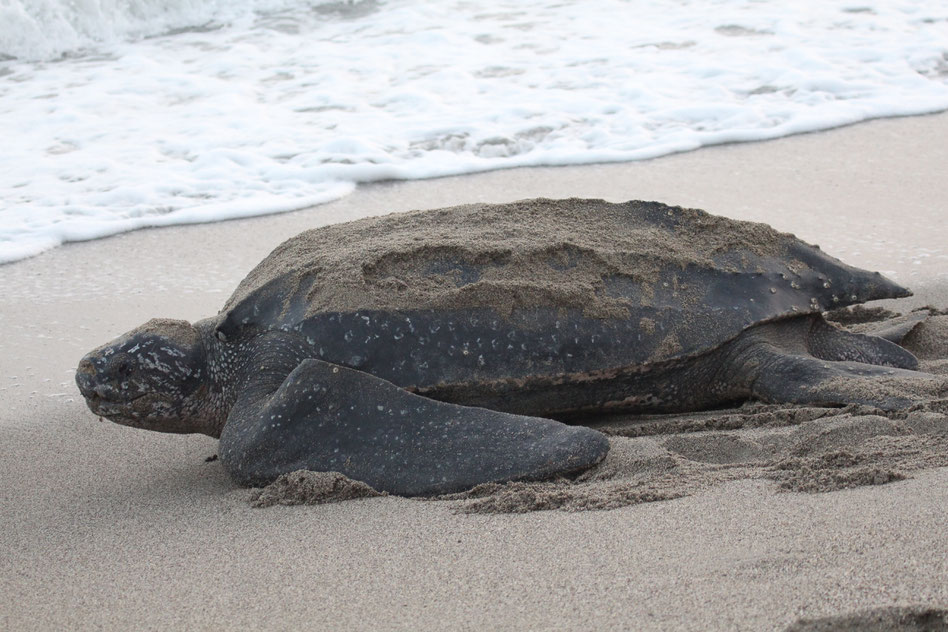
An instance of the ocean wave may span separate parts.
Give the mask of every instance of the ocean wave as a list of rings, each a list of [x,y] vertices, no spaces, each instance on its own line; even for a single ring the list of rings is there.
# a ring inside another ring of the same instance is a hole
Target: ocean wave
[[[67,241],[94,238],[140,227],[215,220],[301,208],[344,195],[360,182],[433,177],[513,167],[638,160],[720,143],[769,139],[881,117],[927,113],[948,108],[948,11],[941,2],[878,1],[856,7],[813,0],[781,4],[732,1],[709,4],[643,2],[549,3],[538,0],[305,2],[266,0],[227,3],[204,0],[29,0],[0,3],[0,49],[17,58],[0,62],[0,200],[0,262],[16,260]]]
[[[78,54],[104,45],[163,35],[173,35],[181,32],[217,29],[255,15],[329,5],[358,5],[357,1],[317,0],[195,0],[6,0],[0,4],[0,57],[37,61]]]

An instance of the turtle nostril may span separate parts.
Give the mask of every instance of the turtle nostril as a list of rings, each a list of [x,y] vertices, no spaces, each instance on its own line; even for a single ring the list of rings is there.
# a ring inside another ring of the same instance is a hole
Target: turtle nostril
[[[89,358],[85,357],[80,361],[76,374],[92,376],[95,374],[95,368],[93,362]]]
[[[113,357],[109,365],[109,373],[113,376],[120,378],[126,378],[132,373],[132,366],[131,362],[126,354],[120,353]]]

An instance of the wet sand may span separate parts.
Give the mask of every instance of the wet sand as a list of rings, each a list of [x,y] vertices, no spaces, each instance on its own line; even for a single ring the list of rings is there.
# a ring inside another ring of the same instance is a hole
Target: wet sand
[[[86,409],[71,379],[81,353],[155,316],[196,319],[215,313],[249,270],[282,240],[334,217],[536,197],[597,197],[609,200],[652,199],[769,224],[797,235],[849,263],[884,272],[917,293],[888,308],[903,311],[927,304],[948,308],[948,115],[879,121],[766,143],[723,146],[641,163],[506,171],[454,178],[373,185],[330,205],[279,216],[202,226],[143,231],[100,241],[72,245],[0,269],[0,330],[5,334],[0,366],[0,476],[3,486],[0,520],[0,629],[106,628],[517,629],[784,629],[795,622],[895,607],[948,608],[948,546],[943,535],[948,513],[948,470],[941,461],[945,410],[909,421],[850,411],[830,415],[802,414],[797,423],[753,425],[772,411],[752,406],[729,414],[752,420],[743,426],[635,437],[619,428],[613,437],[626,468],[674,462],[693,479],[665,471],[671,485],[700,479],[701,484],[659,500],[594,511],[476,512],[486,497],[431,502],[385,497],[309,506],[252,508],[248,491],[232,487],[214,456],[217,443],[208,437],[160,435],[100,422]],[[794,471],[826,465],[824,455],[835,451],[845,468],[879,468],[879,483],[826,491],[794,491]],[[761,465],[753,450],[782,445],[798,462]],[[741,456],[741,464],[716,463],[724,454]],[[744,467],[750,475],[715,477]],[[614,485],[616,477],[587,484]],[[909,458],[927,450],[931,460]]]

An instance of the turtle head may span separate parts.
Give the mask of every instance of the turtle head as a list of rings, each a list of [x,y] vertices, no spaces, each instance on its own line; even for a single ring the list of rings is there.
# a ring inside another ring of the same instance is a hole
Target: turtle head
[[[164,432],[215,434],[214,425],[208,418],[206,355],[201,333],[187,321],[154,318],[143,325],[92,351],[82,358],[76,371],[76,382],[90,409],[96,414],[123,425]]]

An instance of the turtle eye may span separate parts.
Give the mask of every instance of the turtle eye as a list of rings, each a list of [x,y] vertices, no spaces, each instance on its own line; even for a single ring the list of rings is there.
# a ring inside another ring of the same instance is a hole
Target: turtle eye
[[[123,354],[119,354],[113,358],[110,366],[112,374],[120,378],[127,378],[132,372],[131,362],[127,355]]]

